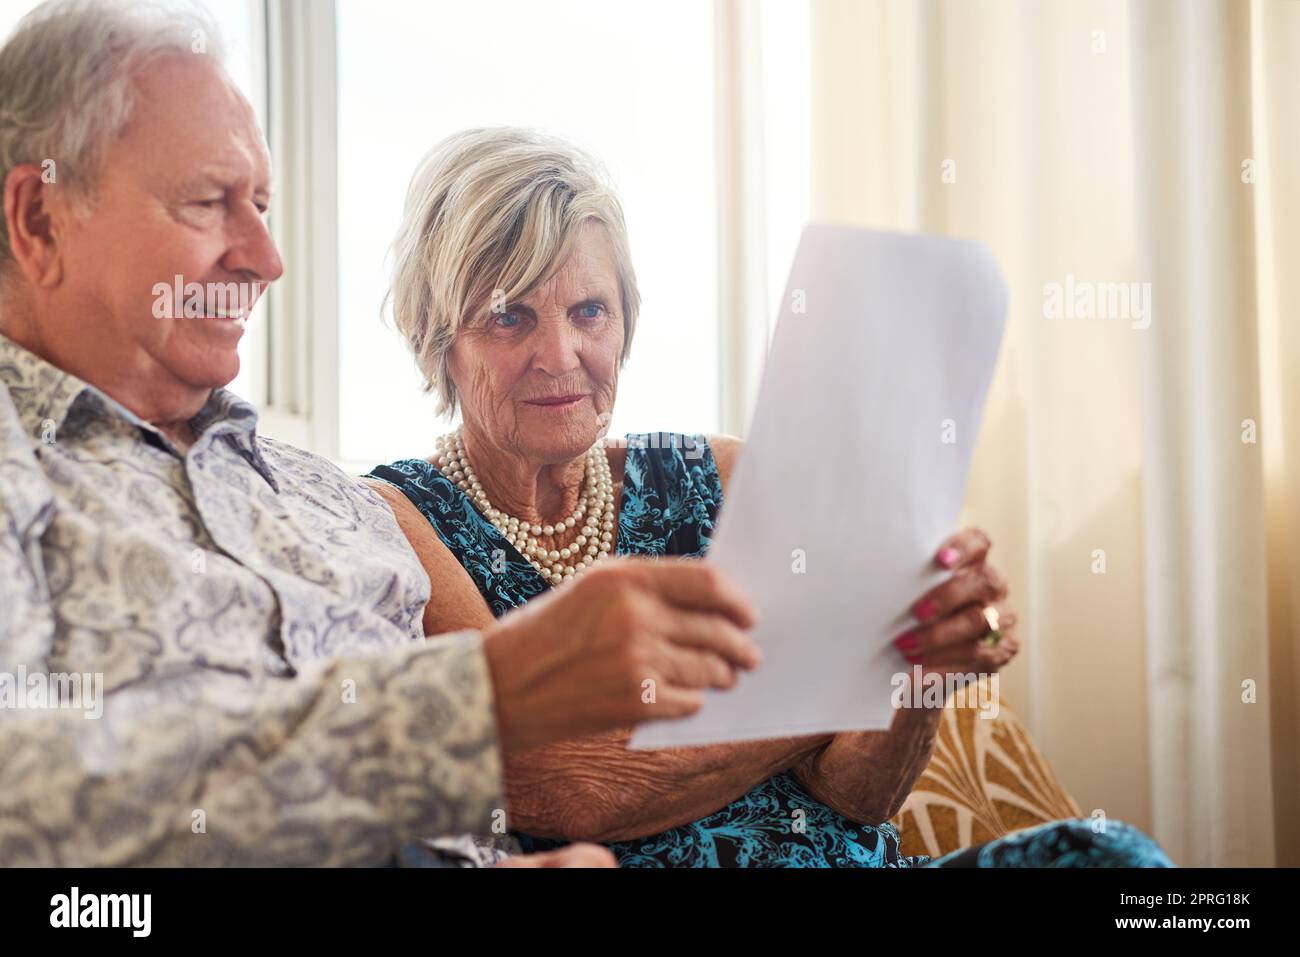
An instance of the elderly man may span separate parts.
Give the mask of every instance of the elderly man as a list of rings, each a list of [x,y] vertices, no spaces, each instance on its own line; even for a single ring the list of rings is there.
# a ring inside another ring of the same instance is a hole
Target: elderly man
[[[704,687],[726,687],[757,661],[745,599],[705,565],[612,563],[483,631],[424,639],[425,604],[439,600],[384,502],[324,459],[257,435],[255,410],[221,388],[235,376],[248,307],[283,268],[264,221],[270,199],[269,159],[252,110],[223,72],[215,29],[191,13],[160,16],[155,6],[60,1],[31,13],[0,52],[0,171],[4,210],[0,248],[0,674],[21,677],[24,690],[68,674],[103,682],[102,720],[69,708],[67,680],[23,711],[0,710],[0,863],[382,863],[410,839],[505,829],[501,755],[561,739],[694,712]],[[221,307],[200,293],[179,303],[162,290],[229,288],[250,292]],[[548,863],[603,863],[605,851],[580,848]]]

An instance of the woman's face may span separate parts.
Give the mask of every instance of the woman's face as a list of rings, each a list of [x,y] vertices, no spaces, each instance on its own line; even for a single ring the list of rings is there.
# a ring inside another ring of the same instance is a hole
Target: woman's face
[[[577,456],[594,444],[612,414],[624,329],[619,285],[611,245],[601,224],[584,224],[570,256],[551,279],[522,301],[509,303],[467,323],[454,342],[449,356],[450,375],[460,400],[466,428],[475,431],[493,445],[541,463],[558,463]]]

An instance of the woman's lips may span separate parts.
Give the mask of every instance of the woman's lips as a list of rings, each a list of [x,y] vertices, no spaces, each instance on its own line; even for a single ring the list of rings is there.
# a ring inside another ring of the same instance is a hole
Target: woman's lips
[[[570,407],[576,404],[586,397],[579,393],[578,395],[572,395],[525,400],[526,404],[537,406],[550,409],[561,409]]]

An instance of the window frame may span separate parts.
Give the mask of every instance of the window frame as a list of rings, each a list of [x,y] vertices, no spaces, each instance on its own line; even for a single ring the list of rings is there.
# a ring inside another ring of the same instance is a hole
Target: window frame
[[[261,6],[266,42],[266,128],[277,171],[277,198],[270,226],[285,263],[285,273],[268,294],[269,313],[259,396],[263,432],[325,456],[353,474],[367,470],[370,464],[340,459],[339,400],[339,313],[337,0],[249,0]],[[723,432],[744,436],[760,382],[769,329],[762,156],[763,128],[761,82],[760,11],[747,0],[713,0],[715,21],[717,236],[719,364],[718,413]]]
[[[252,0],[262,9],[266,54],[266,114],[264,125],[276,169],[276,202],[269,226],[285,264],[285,275],[268,291],[269,308],[260,399],[262,432],[333,459],[338,456],[338,375],[337,84],[335,3],[288,0]]]

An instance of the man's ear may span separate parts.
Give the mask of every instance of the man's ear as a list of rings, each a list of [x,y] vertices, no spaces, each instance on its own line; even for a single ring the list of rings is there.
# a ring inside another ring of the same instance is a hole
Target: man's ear
[[[46,180],[41,166],[29,163],[13,167],[6,178],[3,190],[3,209],[11,254],[22,272],[31,283],[42,288],[51,288],[61,281],[63,263],[56,225],[57,213],[66,208],[61,197],[55,197],[53,192],[58,186]]]

